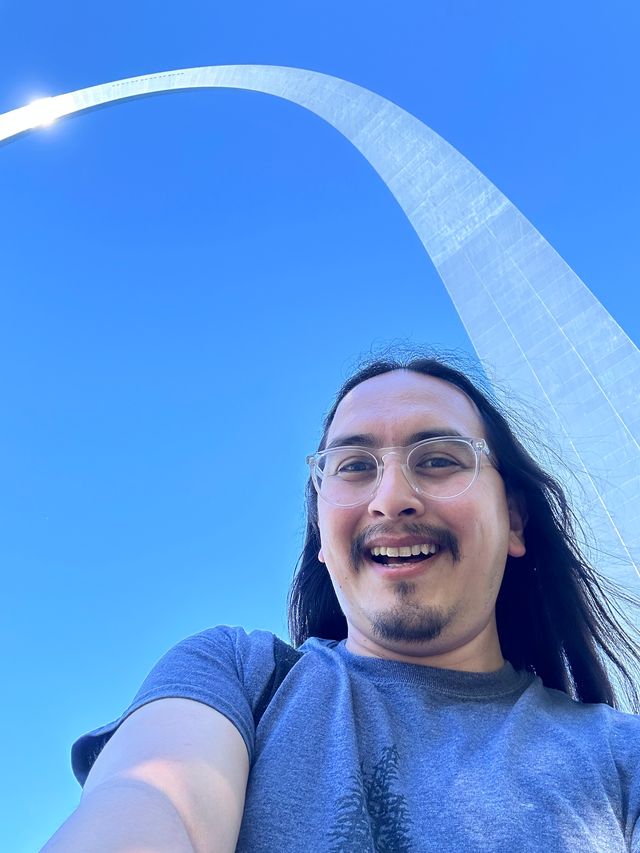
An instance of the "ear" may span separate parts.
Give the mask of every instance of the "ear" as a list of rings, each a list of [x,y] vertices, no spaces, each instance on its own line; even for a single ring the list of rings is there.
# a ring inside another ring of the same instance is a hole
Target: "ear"
[[[318,558],[319,562],[324,563],[325,563],[323,552],[322,548],[321,547],[318,554]]]
[[[527,517],[526,506],[522,496],[512,494],[507,497],[510,527],[508,554],[513,557],[522,557],[526,552],[526,546],[525,542],[524,531],[527,521]]]

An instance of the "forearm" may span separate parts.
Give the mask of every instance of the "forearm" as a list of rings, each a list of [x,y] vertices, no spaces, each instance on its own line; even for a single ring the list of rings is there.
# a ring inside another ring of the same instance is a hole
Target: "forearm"
[[[133,780],[118,780],[100,785],[84,796],[78,807],[44,847],[40,853],[197,853],[184,825],[169,799],[161,792],[146,783]]]

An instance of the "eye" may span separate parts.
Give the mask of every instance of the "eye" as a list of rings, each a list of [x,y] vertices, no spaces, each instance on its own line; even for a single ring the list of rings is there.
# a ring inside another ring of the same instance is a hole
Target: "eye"
[[[456,467],[460,465],[460,461],[450,457],[432,454],[432,455],[424,456],[416,461],[415,468],[428,469],[444,469],[452,467]]]
[[[475,467],[475,453],[465,441],[443,441],[429,442],[414,449],[409,457],[409,464],[412,471],[417,475],[433,478],[446,477],[471,468]]]
[[[327,452],[324,457],[323,475],[338,478],[344,481],[354,481],[375,478],[377,474],[377,462],[375,457],[367,452],[353,448],[337,448]]]
[[[365,475],[376,471],[377,466],[373,459],[365,457],[352,457],[354,458],[345,459],[339,462],[336,467],[335,473],[341,476],[358,475]]]

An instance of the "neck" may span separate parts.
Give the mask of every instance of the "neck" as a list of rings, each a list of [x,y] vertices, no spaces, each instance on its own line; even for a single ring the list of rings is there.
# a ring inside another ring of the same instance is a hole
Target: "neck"
[[[447,643],[440,640],[423,644],[382,642],[365,634],[349,623],[346,647],[353,654],[446,669],[473,672],[493,672],[499,670],[505,663],[501,651],[496,628],[494,623],[488,625],[479,633],[466,641],[455,643]]]

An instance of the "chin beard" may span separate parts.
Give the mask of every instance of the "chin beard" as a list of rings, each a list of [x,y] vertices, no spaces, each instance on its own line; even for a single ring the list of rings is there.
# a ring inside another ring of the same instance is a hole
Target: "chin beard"
[[[383,641],[402,642],[412,644],[419,644],[431,641],[439,637],[450,622],[453,616],[453,611],[446,612],[436,607],[414,603],[406,600],[413,590],[411,584],[400,583],[396,589],[399,598],[406,599],[388,610],[371,615],[372,632],[376,638]]]

